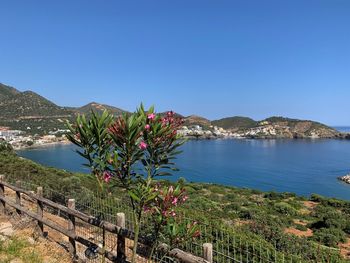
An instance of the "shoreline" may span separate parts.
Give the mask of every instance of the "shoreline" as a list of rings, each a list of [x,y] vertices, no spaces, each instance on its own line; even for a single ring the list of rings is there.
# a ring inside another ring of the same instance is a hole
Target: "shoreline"
[[[49,147],[59,145],[66,145],[73,144],[69,141],[59,141],[55,142],[51,142],[39,144],[34,144],[30,146],[24,146],[24,145],[21,147],[14,147],[15,152],[16,151],[27,150],[41,148]]]
[[[288,140],[292,141],[311,140],[315,141],[320,140],[318,141],[325,140],[348,140],[350,139],[350,134],[347,134],[349,137],[329,137],[325,138],[319,137],[300,137],[296,138],[284,137],[255,137],[251,136],[247,137],[222,136],[184,136],[185,139],[190,140],[198,141],[213,140]],[[64,141],[50,142],[38,144],[34,144],[30,146],[26,145],[22,145],[21,147],[14,147],[14,150],[17,151],[35,149],[49,147],[59,145],[66,145],[73,144],[69,141]]]

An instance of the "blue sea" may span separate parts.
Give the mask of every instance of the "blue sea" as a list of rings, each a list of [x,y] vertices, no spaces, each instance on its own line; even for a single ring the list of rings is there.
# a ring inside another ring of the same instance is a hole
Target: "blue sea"
[[[266,191],[293,192],[302,195],[308,196],[312,193],[316,193],[330,197],[335,197],[350,200],[350,186],[338,180],[337,177],[350,173],[350,140],[325,140],[321,139],[311,140],[259,140],[237,139],[219,139],[217,140],[195,140],[187,142],[182,148],[183,152],[176,161],[181,171],[175,173],[171,181],[183,176],[188,181],[214,183],[225,185],[257,189]],[[85,162],[75,151],[75,145],[57,145],[42,148],[18,151],[19,155],[45,165],[65,169],[71,171],[88,173],[87,168],[81,165]]]

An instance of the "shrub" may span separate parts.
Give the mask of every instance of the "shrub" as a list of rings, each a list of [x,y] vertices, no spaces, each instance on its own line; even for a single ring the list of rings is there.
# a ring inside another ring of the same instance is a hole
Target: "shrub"
[[[297,214],[297,210],[292,207],[292,206],[287,203],[283,202],[279,202],[274,205],[275,210],[279,213],[283,214],[284,215],[295,215]]]
[[[310,198],[310,201],[317,202],[322,202],[324,199],[325,198],[317,194],[312,194]]]
[[[13,152],[13,147],[6,141],[2,139],[0,139],[0,152]]]
[[[301,231],[307,231],[308,228],[304,225],[298,224],[296,224],[296,229],[300,230]]]
[[[336,247],[337,247],[338,243],[347,241],[346,240],[346,236],[345,234],[342,230],[335,228],[323,228],[316,230],[311,238],[311,239],[322,243],[327,246]]]

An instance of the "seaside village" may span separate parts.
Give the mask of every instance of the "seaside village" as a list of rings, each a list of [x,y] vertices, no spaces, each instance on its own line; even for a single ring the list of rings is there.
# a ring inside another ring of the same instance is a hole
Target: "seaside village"
[[[0,127],[0,140],[4,140],[10,143],[14,149],[19,149],[31,147],[36,146],[41,146],[53,144],[58,143],[63,143],[68,142],[64,135],[61,135],[68,131],[66,130],[57,130],[53,132],[49,132],[49,134],[41,136],[37,135],[30,135],[23,131],[17,130],[12,130],[8,127]]]
[[[242,138],[253,137],[258,135],[263,136],[272,136],[272,137],[277,135],[276,127],[267,123],[260,123],[258,127],[251,128],[244,131],[237,131],[227,130],[220,127],[215,126],[203,127],[199,125],[195,125],[183,126],[178,132],[180,135],[191,138],[205,139],[226,138]],[[20,149],[24,148],[41,146],[58,143],[66,143],[68,142],[64,134],[69,131],[59,129],[54,131],[50,131],[47,135],[32,135],[24,131],[18,130],[12,130],[7,127],[0,127],[0,139],[4,140],[8,142],[12,145],[14,149]]]
[[[12,130],[7,127],[0,127],[0,140],[4,140],[10,143],[14,149],[22,149],[24,148],[41,146],[58,143],[63,143],[68,142],[63,134],[69,130],[60,130],[52,131],[47,135],[32,135],[28,134],[24,131],[18,130]],[[210,128],[210,130],[202,129],[204,128],[198,125],[188,126],[183,126],[181,130],[178,131],[179,134],[186,137],[203,138],[209,138],[236,137],[241,137],[241,135],[239,134],[232,133],[224,129],[215,126]]]
[[[261,122],[259,127],[251,128],[244,131],[234,132],[230,130],[226,130],[220,127],[210,125],[208,129],[205,129],[199,125],[183,126],[181,130],[178,131],[178,133],[186,137],[210,138],[223,138],[227,137],[232,138],[244,138],[258,135],[259,134],[266,136],[276,136],[277,134],[276,129],[271,125],[267,122]]]

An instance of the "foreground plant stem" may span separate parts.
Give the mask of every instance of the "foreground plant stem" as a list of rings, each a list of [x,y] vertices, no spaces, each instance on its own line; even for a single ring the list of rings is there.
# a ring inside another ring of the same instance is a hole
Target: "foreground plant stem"
[[[132,258],[132,263],[136,263],[137,250],[138,244],[139,235],[140,229],[140,221],[135,211],[134,211],[133,215],[134,219],[134,242]]]

